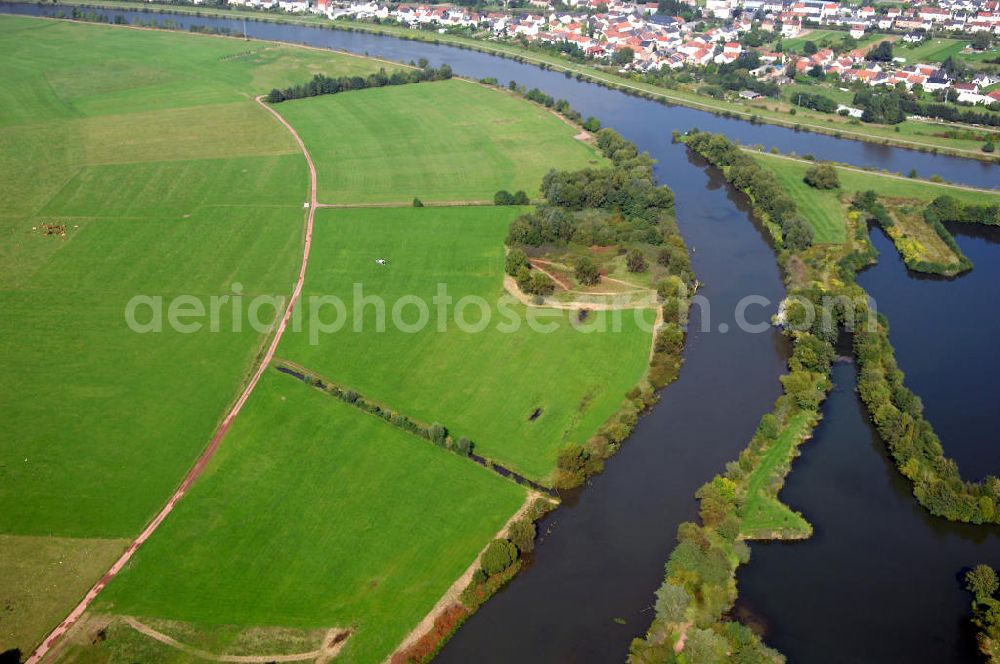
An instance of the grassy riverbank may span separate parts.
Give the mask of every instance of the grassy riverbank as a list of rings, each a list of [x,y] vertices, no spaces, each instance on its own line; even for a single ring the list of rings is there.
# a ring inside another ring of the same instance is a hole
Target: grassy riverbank
[[[344,20],[333,21],[317,16],[299,16],[276,12],[180,5],[160,5],[137,2],[110,0],[66,0],[65,5],[99,7],[246,19],[382,34],[400,38],[455,46],[501,56],[559,71],[646,98],[685,106],[738,118],[853,139],[931,152],[938,152],[963,157],[992,161],[996,158],[981,151],[982,141],[948,137],[944,133],[949,125],[909,120],[893,126],[862,123],[838,115],[821,113],[798,107],[783,101],[767,99],[752,102],[719,100],[707,96],[678,89],[668,89],[642,82],[636,75],[624,76],[608,68],[603,69],[588,63],[575,63],[561,57],[509,44],[396,26]]]

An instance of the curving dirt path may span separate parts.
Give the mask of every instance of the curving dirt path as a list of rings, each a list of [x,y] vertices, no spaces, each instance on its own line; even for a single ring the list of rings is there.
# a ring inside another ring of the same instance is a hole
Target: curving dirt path
[[[124,622],[140,633],[168,646],[199,658],[211,661],[246,664],[260,664],[308,661],[328,661],[336,656],[343,647],[349,636],[349,631],[330,629],[325,636],[320,648],[309,652],[278,655],[219,655],[184,644],[169,636],[131,617],[124,617]]]
[[[214,455],[227,431],[253,391],[273,357],[302,290],[310,252],[315,210],[317,206],[317,174],[312,158],[303,142],[295,130],[280,114],[257,97],[255,102],[269,112],[290,132],[302,151],[310,171],[310,201],[306,218],[303,254],[297,281],[282,318],[266,351],[246,386],[221,423],[209,444],[186,475],[180,485],[161,510],[62,622],[49,633],[24,664],[38,664],[51,650],[58,641],[80,618],[98,595],[131,559],[140,546],[151,536],[183,497]]]

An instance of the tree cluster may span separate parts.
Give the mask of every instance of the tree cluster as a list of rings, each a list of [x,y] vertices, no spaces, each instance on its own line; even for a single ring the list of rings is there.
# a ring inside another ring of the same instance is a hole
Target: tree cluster
[[[821,163],[807,169],[803,179],[805,183],[816,189],[826,190],[839,188],[840,184],[837,170],[831,164],[825,163]]]
[[[308,83],[281,89],[274,88],[264,99],[269,103],[275,104],[288,100],[324,95],[363,89],[449,79],[453,76],[449,65],[445,64],[438,68],[427,66],[417,69],[398,70],[389,75],[384,68],[366,77],[358,76],[329,77],[323,74],[317,74]]]
[[[972,622],[978,628],[977,639],[980,651],[990,663],[1000,662],[1000,602],[996,599],[995,594],[1000,584],[995,570],[987,564],[979,564],[965,573],[966,589],[973,594],[972,608],[973,612]]]
[[[500,206],[520,206],[529,205],[530,201],[528,195],[523,190],[519,190],[513,194],[506,190],[498,190],[494,196],[494,204]]]
[[[666,236],[676,232],[673,222],[674,196],[668,187],[656,185],[653,176],[653,160],[612,130],[604,129],[597,133],[597,145],[612,162],[612,167],[583,169],[576,171],[551,171],[543,178],[541,190],[545,202],[534,211],[517,218],[508,231],[507,244],[511,246],[530,246],[579,244],[590,246],[632,245],[636,244],[663,245]]]
[[[797,94],[792,101],[797,105],[803,107],[826,113],[834,113],[837,109],[837,103],[830,98],[820,94],[806,93]]]

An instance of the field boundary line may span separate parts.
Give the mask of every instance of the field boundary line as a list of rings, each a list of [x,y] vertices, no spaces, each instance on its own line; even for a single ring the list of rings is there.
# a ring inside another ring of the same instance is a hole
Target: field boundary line
[[[100,578],[64,620],[47,635],[24,664],[39,664],[71,627],[76,623],[111,580],[125,567],[142,544],[153,534],[200,475],[216,452],[224,436],[252,393],[274,355],[303,287],[310,252],[317,196],[317,173],[311,156],[297,132],[279,113],[262,101],[262,96],[257,96],[255,102],[271,114],[290,132],[300,148],[310,170],[310,198],[306,217],[303,253],[297,280],[283,316],[265,353],[244,389],[223,420],[209,443],[168,501],[106,573]]]
[[[275,367],[276,371],[296,379],[332,398],[337,398],[337,395],[330,392],[329,387],[344,391],[351,391],[358,395],[360,401],[385,409],[396,414],[402,415],[415,424],[427,428],[433,424],[411,416],[385,403],[372,398],[365,394],[336,381],[291,360],[279,357],[275,359]],[[471,451],[464,455],[449,449],[442,448],[449,453],[466,458],[480,466],[504,478],[530,490],[554,498],[558,496],[557,490],[537,482],[506,466],[499,462]],[[344,402],[349,405],[378,420],[419,439],[424,443],[436,446],[433,442],[416,432],[396,425],[361,406],[356,402]]]

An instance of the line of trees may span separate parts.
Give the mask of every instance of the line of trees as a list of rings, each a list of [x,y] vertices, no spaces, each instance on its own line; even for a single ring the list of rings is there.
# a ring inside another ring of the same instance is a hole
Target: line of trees
[[[902,87],[883,89],[864,89],[857,91],[852,102],[863,109],[862,121],[870,123],[895,124],[902,122],[909,115],[916,115],[941,119],[946,121],[991,126],[1000,126],[1000,113],[981,108],[964,108],[954,104],[921,101],[914,95]]]
[[[438,446],[463,456],[469,456],[472,452],[474,445],[472,441],[464,437],[456,439],[449,435],[448,429],[439,423],[426,424],[416,421],[401,413],[391,410],[351,389],[334,384],[329,384],[320,377],[302,372],[296,368],[279,365],[278,370],[301,379],[306,383],[352,406],[375,416],[396,427],[424,438]]]
[[[870,322],[866,311],[861,311],[856,319],[860,321],[854,335],[854,346],[859,365],[858,390],[873,422],[900,472],[913,482],[913,493],[920,504],[933,514],[955,521],[977,523],[1000,523],[1000,511],[996,510],[1000,496],[1000,480],[991,475],[979,482],[963,482],[956,461],[945,456],[942,445],[931,424],[924,418],[921,399],[904,385],[904,373],[897,366],[894,352],[888,337],[888,322],[880,315],[875,323]]]
[[[721,169],[729,181],[738,189],[747,193],[753,200],[755,206],[765,219],[780,246],[791,251],[800,251],[812,245],[814,238],[812,227],[798,214],[797,206],[773,173],[759,165],[755,159],[729,140],[724,135],[699,132],[695,130],[683,139],[687,146]]]
[[[275,104],[288,100],[312,97],[362,89],[450,79],[453,74],[449,65],[445,64],[436,69],[427,65],[420,68],[394,71],[390,76],[384,68],[366,77],[354,76],[329,77],[323,74],[317,74],[307,83],[280,89],[274,88],[264,99],[269,103]]]
[[[929,221],[971,223],[978,224],[1000,226],[1000,204],[975,204],[965,203],[949,195],[943,195],[934,199],[924,210],[924,218]]]

